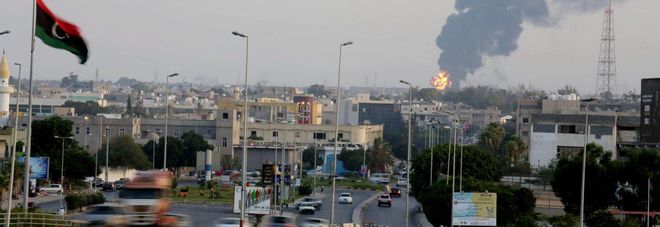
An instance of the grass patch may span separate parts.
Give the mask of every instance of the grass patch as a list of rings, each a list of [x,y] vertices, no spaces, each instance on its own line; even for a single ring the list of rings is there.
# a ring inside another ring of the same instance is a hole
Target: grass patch
[[[203,189],[203,194],[200,193],[200,189],[197,187],[188,187],[188,192],[186,197],[181,197],[179,192],[186,187],[179,187],[172,191],[172,202],[196,203],[201,204],[209,204],[228,205],[233,204],[234,194],[234,187],[232,186],[223,191],[220,186],[216,189],[217,197],[211,197],[211,190],[207,189]]]

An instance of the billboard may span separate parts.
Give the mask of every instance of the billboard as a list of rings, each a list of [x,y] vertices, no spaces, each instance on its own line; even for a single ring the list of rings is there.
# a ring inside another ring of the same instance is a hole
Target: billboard
[[[496,226],[496,217],[497,197],[496,193],[469,193],[458,192],[453,193],[452,206],[452,223],[456,226]]]
[[[642,79],[641,87],[640,118],[640,142],[645,143],[660,143],[660,78],[651,78],[647,79]]]
[[[267,185],[272,185],[273,183],[275,172],[275,168],[274,164],[263,164],[262,166],[262,170],[261,174],[262,178],[262,185],[269,186]]]
[[[30,157],[30,179],[35,179],[44,180],[48,179],[49,165],[49,157]],[[26,157],[22,156],[21,157],[17,157],[17,161],[20,163],[24,163],[25,158]]]
[[[266,188],[262,187],[246,187],[246,199],[245,206],[247,214],[270,214],[270,209],[271,199],[273,190],[269,187]],[[234,198],[234,202],[233,213],[240,213],[241,193],[241,186],[235,186]]]

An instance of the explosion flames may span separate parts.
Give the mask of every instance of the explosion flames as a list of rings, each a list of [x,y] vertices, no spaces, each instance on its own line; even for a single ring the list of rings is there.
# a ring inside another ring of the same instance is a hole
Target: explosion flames
[[[451,82],[449,79],[449,73],[442,71],[440,71],[437,76],[433,77],[430,81],[430,85],[434,87],[438,90],[444,90],[449,87],[451,86]]]

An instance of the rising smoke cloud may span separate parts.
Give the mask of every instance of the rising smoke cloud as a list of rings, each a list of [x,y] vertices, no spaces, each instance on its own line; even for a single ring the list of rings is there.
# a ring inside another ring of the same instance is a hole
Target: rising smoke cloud
[[[468,74],[472,74],[483,65],[483,58],[494,56],[508,56],[518,48],[517,40],[523,31],[523,23],[528,22],[536,26],[552,26],[562,14],[572,12],[588,12],[604,8],[607,4],[607,0],[550,0],[551,4],[558,8],[559,15],[552,16],[549,11],[548,1],[544,0],[456,0],[455,5],[457,12],[450,15],[436,40],[436,44],[442,51],[438,61],[439,68],[450,73],[453,88],[458,88],[461,81],[465,80]]]

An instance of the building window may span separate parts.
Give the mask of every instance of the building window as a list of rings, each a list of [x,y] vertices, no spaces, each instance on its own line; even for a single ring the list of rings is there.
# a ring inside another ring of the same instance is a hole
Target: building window
[[[253,136],[257,136],[257,132],[255,131],[251,131],[250,135]]]
[[[338,133],[338,137],[339,139],[343,139],[344,138],[343,133]]]
[[[272,133],[272,137],[278,137],[278,131],[273,131]]]
[[[90,127],[86,127],[86,134],[89,135],[90,135]]]
[[[225,112],[225,113],[222,114],[222,119],[228,119],[229,118],[229,114]]]
[[[577,134],[577,130],[575,125],[560,125],[559,128],[559,133],[570,134]]]
[[[208,129],[207,131],[207,135],[210,136],[212,136],[213,132],[213,130],[212,129]]]
[[[316,133],[314,133],[313,136],[314,139],[321,140],[326,139],[326,133],[318,132]]]
[[[125,130],[122,128],[120,129],[119,130],[119,135],[124,135],[125,134]]]
[[[295,138],[300,138],[301,133],[299,132],[295,132],[294,134]]]
[[[222,139],[222,145],[223,147],[227,147],[227,139],[228,138],[224,137]]]
[[[583,147],[563,146],[557,146],[557,157],[560,158],[572,158],[582,153],[583,149]]]
[[[525,123],[525,125],[529,123],[529,118],[523,118],[522,121],[524,125]]]
[[[75,134],[79,134],[80,130],[79,126],[78,128],[77,126],[75,129]]]
[[[175,129],[174,131],[174,135],[175,137],[179,137],[179,129]]]

